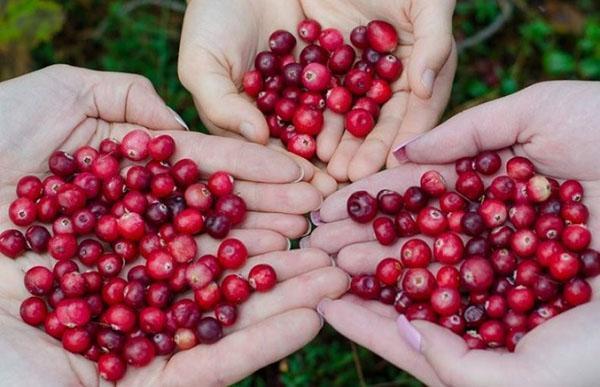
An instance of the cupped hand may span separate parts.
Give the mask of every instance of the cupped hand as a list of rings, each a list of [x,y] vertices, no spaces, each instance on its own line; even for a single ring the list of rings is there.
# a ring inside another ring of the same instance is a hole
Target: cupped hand
[[[356,180],[377,171],[386,164],[395,165],[390,150],[434,126],[447,103],[456,65],[456,56],[451,30],[451,18],[454,6],[453,0],[435,3],[417,0],[403,0],[373,3],[361,0],[351,1],[291,1],[215,2],[195,0],[188,5],[182,33],[180,52],[179,73],[183,84],[192,92],[201,117],[211,132],[228,136],[242,136],[257,143],[267,143],[269,134],[265,119],[252,100],[243,93],[241,86],[243,74],[254,66],[254,59],[257,53],[268,48],[268,37],[275,29],[285,29],[295,34],[298,22],[307,17],[317,19],[323,26],[339,28],[348,39],[351,28],[374,19],[384,19],[393,23],[399,32],[401,42],[396,54],[400,57],[406,69],[403,76],[393,85],[394,95],[382,110],[378,124],[364,142],[344,132],[342,117],[329,111],[325,113],[325,127],[317,139],[319,159],[327,164],[326,173],[317,168],[312,183],[326,196],[336,190],[336,185],[331,175],[338,181]],[[299,42],[295,50],[297,56],[303,45]]]
[[[72,151],[85,144],[97,146],[102,138],[113,137],[120,140],[131,129],[138,128],[170,134],[178,145],[175,159],[187,157],[194,159],[205,174],[221,170],[230,171],[236,178],[235,190],[247,203],[249,211],[244,223],[230,234],[246,244],[251,258],[239,272],[244,274],[256,263],[270,263],[278,273],[279,284],[269,293],[254,295],[240,310],[240,318],[223,339],[213,346],[202,345],[169,357],[158,357],[146,368],[129,370],[122,385],[216,385],[233,383],[255,370],[296,350],[313,338],[320,329],[320,321],[313,309],[323,296],[337,297],[348,288],[348,277],[341,270],[332,268],[329,256],[317,250],[286,251],[290,239],[307,232],[308,224],[301,214],[318,207],[322,197],[311,185],[300,181],[307,172],[285,155],[248,142],[186,132],[146,79],[134,75],[98,72],[63,66],[54,66],[0,84],[0,121],[4,130],[0,145],[0,229],[14,228],[7,216],[8,206],[15,197],[15,186],[20,177],[30,174],[46,175],[48,158],[57,149]],[[3,328],[0,345],[5,356],[0,367],[0,373],[7,384],[54,385],[96,385],[107,384],[99,376],[94,363],[63,350],[61,344],[44,333],[23,323],[19,316],[19,305],[27,296],[23,281],[24,273],[33,266],[41,265],[51,268],[56,261],[48,255],[39,255],[29,252],[15,260],[0,256],[0,318]],[[215,253],[219,242],[203,234],[196,240],[203,251]]]
[[[588,225],[593,235],[600,232],[600,223],[596,214],[600,213],[600,172],[597,167],[596,145],[600,139],[600,120],[596,113],[600,104],[600,84],[591,82],[549,82],[532,86],[516,94],[473,108],[454,117],[424,136],[407,145],[398,154],[403,164],[355,183],[336,193],[325,201],[317,217],[324,222],[302,245],[321,248],[337,257],[338,266],[351,274],[374,272],[377,263],[386,256],[398,256],[403,240],[385,248],[376,242],[370,225],[360,225],[351,221],[346,215],[346,200],[352,192],[365,189],[374,195],[384,187],[402,192],[411,185],[417,185],[422,172],[432,169],[440,171],[446,179],[449,187],[454,187],[455,177],[453,161],[459,157],[473,156],[483,150],[500,150],[504,161],[515,155],[527,157],[533,162],[539,172],[562,181],[569,178],[579,179],[585,190],[584,203],[588,206],[591,215]],[[462,339],[445,329],[418,320],[410,324],[401,318],[395,323],[397,316],[393,309],[378,303],[362,301],[350,296],[338,301],[325,300],[319,308],[329,323],[346,336],[368,347],[429,384],[464,385],[589,385],[599,378],[592,360],[599,355],[598,344],[600,337],[593,328],[600,311],[600,304],[597,300],[600,287],[600,279],[594,278],[590,282],[594,290],[593,302],[570,310],[531,331],[519,342],[515,352],[468,350]],[[593,238],[591,247],[600,248],[600,240]]]
[[[317,140],[318,158],[328,163],[327,172],[339,181],[355,181],[379,171],[384,165],[393,166],[397,164],[390,151],[435,126],[447,103],[456,67],[456,52],[452,35],[452,17],[455,1],[398,0],[374,2],[366,0],[331,0],[327,1],[313,0],[300,0],[302,7],[307,17],[318,20],[324,26],[340,29],[345,37],[349,37],[351,30],[358,25],[377,19],[386,20],[395,26],[399,35],[400,44],[395,53],[402,61],[404,68],[401,78],[392,84],[393,96],[382,108],[378,121],[372,132],[364,139],[357,138],[344,131],[343,116],[327,111],[325,125]]]

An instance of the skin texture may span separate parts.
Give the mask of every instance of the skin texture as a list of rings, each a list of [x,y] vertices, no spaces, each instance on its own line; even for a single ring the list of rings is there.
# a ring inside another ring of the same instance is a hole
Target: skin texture
[[[374,19],[383,19],[393,23],[399,33],[400,45],[396,53],[401,59],[405,69],[401,78],[392,85],[394,94],[382,110],[378,123],[366,139],[358,139],[343,133],[343,117],[327,110],[325,114],[325,127],[317,138],[319,159],[312,183],[326,196],[336,191],[336,182],[354,181],[379,171],[385,164],[389,167],[398,164],[389,151],[435,126],[448,100],[456,65],[456,52],[451,32],[451,18],[455,1],[398,0],[374,3],[366,0],[329,0],[325,1],[309,0],[263,0],[248,2],[221,2],[194,0],[189,3],[184,22],[180,50],[179,75],[182,82],[194,96],[200,116],[211,132],[226,136],[243,137],[251,141],[265,144],[269,142],[268,129],[263,115],[241,89],[241,83],[244,72],[254,67],[255,54],[266,49],[269,34],[276,29],[286,29],[295,34],[298,22],[306,17],[317,20],[325,27],[339,28],[349,42],[350,31],[356,26]],[[294,54],[298,55],[304,45],[299,39]],[[280,146],[280,141],[271,141],[273,146]],[[427,68],[429,76],[423,76]]]
[[[378,261],[385,256],[397,256],[403,240],[390,247],[378,246],[368,225],[357,225],[348,220],[345,210],[346,199],[354,191],[366,189],[374,194],[384,187],[402,191],[417,181],[422,173],[434,167],[445,176],[450,187],[454,184],[453,160],[466,156],[475,156],[479,151],[506,149],[500,152],[505,162],[513,155],[527,156],[541,173],[562,180],[572,178],[580,180],[585,190],[584,202],[592,214],[600,212],[600,174],[598,170],[596,145],[600,139],[597,129],[600,125],[596,112],[600,106],[600,84],[589,82],[548,82],[535,85],[511,96],[487,103],[459,114],[410,144],[400,154],[404,164],[394,169],[379,173],[347,187],[333,195],[324,202],[319,215],[324,223],[302,245],[321,248],[332,254],[337,254],[337,265],[351,274],[373,271]],[[569,310],[527,334],[512,354],[501,351],[468,351],[463,341],[449,331],[433,324],[419,321],[399,331],[394,320],[399,316],[391,308],[378,303],[367,302],[348,296],[336,301],[324,300],[318,308],[329,323],[347,337],[370,349],[429,384],[470,386],[487,385],[530,385],[534,386],[591,385],[599,376],[595,362],[600,346],[600,336],[595,328],[600,311],[598,299],[600,278],[590,279],[595,294],[591,303]],[[587,224],[593,234],[600,232],[599,219],[593,216]],[[592,239],[592,247],[598,249],[600,241]]]
[[[322,297],[339,297],[348,287],[348,276],[340,270],[332,267],[330,258],[318,249],[288,252],[288,237],[294,238],[306,232],[308,225],[300,214],[318,207],[321,201],[319,192],[306,182],[299,182],[301,175],[310,178],[297,163],[280,153],[250,143],[184,131],[173,115],[146,79],[135,75],[97,72],[65,66],[54,66],[0,84],[0,121],[4,130],[0,145],[0,230],[12,227],[7,215],[8,206],[15,196],[14,190],[18,178],[27,174],[46,174],[48,157],[56,148],[71,151],[85,144],[98,145],[101,139],[108,137],[122,138],[130,129],[142,127],[151,131],[163,130],[174,137],[179,147],[175,158],[192,157],[204,173],[228,169],[238,180],[235,190],[245,199],[251,212],[241,228],[230,233],[247,245],[251,259],[238,272],[246,275],[254,264],[269,263],[277,271],[280,284],[269,293],[253,295],[240,309],[240,319],[217,344],[199,346],[168,358],[160,357],[143,369],[130,369],[119,385],[140,386],[224,385],[234,383],[257,369],[281,358],[305,345],[317,334],[322,324],[314,308]],[[0,320],[3,330],[0,340],[0,349],[4,355],[0,373],[8,385],[109,385],[98,376],[95,365],[81,356],[67,353],[58,342],[43,332],[23,323],[19,316],[19,303],[28,296],[22,282],[25,272],[33,266],[41,265],[51,268],[56,261],[49,256],[29,253],[15,260],[0,258]],[[205,253],[217,252],[218,241],[204,235],[196,238]],[[258,198],[269,204],[260,204]]]

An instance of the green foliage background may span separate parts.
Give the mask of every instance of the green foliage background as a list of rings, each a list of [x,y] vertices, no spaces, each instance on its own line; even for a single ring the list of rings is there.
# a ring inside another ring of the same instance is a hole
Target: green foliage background
[[[177,60],[179,32],[185,5],[183,0],[66,0],[62,1],[40,0],[0,0],[0,81],[54,63],[65,63],[97,69],[140,73],[149,78],[169,105],[180,113],[193,129],[203,130],[190,96],[183,88],[177,79]],[[459,47],[459,63],[447,116],[474,105],[514,92],[535,82],[553,79],[577,79],[600,80],[600,10],[597,0],[497,0],[458,0],[454,19],[455,33]],[[368,351],[350,343],[328,327],[311,344],[280,362],[264,369],[243,381],[239,386],[379,386],[416,386],[420,383]],[[486,26],[511,14],[496,33],[486,39],[479,39]],[[474,39],[475,45],[464,46]]]

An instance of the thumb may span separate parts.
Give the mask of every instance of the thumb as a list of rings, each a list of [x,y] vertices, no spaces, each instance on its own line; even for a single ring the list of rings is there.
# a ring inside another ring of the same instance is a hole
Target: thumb
[[[495,352],[490,350],[469,350],[464,340],[460,337],[447,329],[425,321],[409,321],[402,315],[398,317],[397,323],[400,334],[414,343],[418,343],[420,351],[433,368],[440,379],[446,384],[452,386],[474,386],[515,385],[511,380],[516,377],[513,362],[514,356],[511,354]]]
[[[245,95],[241,94],[232,79],[232,69],[227,68],[210,53],[202,49],[192,56],[188,56],[185,65],[180,64],[180,78],[185,87],[193,94],[196,104],[204,119],[207,126],[214,126],[237,133],[251,141],[266,144],[269,138],[269,130],[264,116]],[[190,69],[194,70],[190,74]]]
[[[452,30],[452,16],[455,4],[453,0],[434,1],[428,0],[415,0],[414,5],[411,10],[411,17],[413,25],[415,41],[408,65],[408,74],[409,86],[414,93],[421,98],[426,99],[431,97],[436,77],[451,53],[453,43]]]
[[[522,134],[527,124],[529,113],[523,106],[522,92],[477,106],[460,113],[441,124],[426,134],[398,149],[393,154],[402,162],[426,163],[437,164],[453,162],[459,158],[474,155],[483,150],[489,150],[505,148],[529,140]],[[530,104],[525,103],[529,110],[535,110]]]

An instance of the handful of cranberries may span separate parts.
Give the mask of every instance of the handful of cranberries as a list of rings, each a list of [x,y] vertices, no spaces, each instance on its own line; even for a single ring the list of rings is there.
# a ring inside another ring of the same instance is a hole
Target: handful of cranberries
[[[221,241],[216,255],[205,254],[198,258],[201,249],[194,237],[204,232],[217,239],[224,239],[232,228],[244,220],[247,210],[243,199],[233,193],[234,180],[227,172],[215,172],[203,183],[197,163],[189,159],[182,159],[172,164],[168,161],[175,153],[175,141],[167,134],[152,138],[141,129],[126,134],[121,143],[109,139],[102,140],[98,150],[86,145],[72,154],[56,151],[49,160],[50,175],[41,180],[35,176],[24,176],[16,186],[17,199],[9,206],[9,217],[16,226],[27,227],[25,234],[15,228],[0,233],[0,253],[15,259],[27,250],[37,254],[49,253],[57,261],[52,270],[44,266],[34,266],[25,273],[24,286],[33,295],[21,303],[20,315],[27,324],[44,327],[45,332],[62,342],[64,348],[98,363],[100,375],[111,382],[122,378],[128,364],[137,367],[148,365],[156,355],[168,355],[197,345],[214,343],[223,336],[223,328],[233,325],[237,319],[237,306],[247,300],[253,290],[261,292],[270,290],[276,284],[277,276],[271,265],[259,264],[251,269],[247,279],[235,274],[229,274],[222,278],[224,270],[237,270],[246,263],[249,254],[241,241],[232,238]],[[145,260],[145,264],[135,264],[140,254]],[[35,222],[50,224],[51,230]],[[189,291],[195,300],[185,298]]]
[[[367,26],[358,26],[351,31],[350,40],[354,47],[344,43],[344,37],[339,30],[332,28],[322,29],[316,20],[302,20],[297,27],[298,36],[309,45],[302,49],[297,61],[292,52],[296,45],[296,38],[290,32],[283,30],[274,31],[269,38],[270,51],[259,52],[255,59],[255,69],[244,74],[243,85],[245,93],[256,99],[257,108],[265,115],[271,136],[280,139],[289,151],[308,159],[316,154],[316,138],[324,124],[323,112],[325,108],[344,116],[346,131],[357,137],[365,137],[371,132],[379,115],[380,109],[392,96],[390,84],[400,77],[403,67],[401,62],[393,53],[398,45],[398,33],[392,25],[382,20],[371,21]],[[362,50],[358,60],[355,48]]]
[[[555,179],[537,174],[530,160],[515,156],[506,163],[506,175],[496,175],[503,162],[497,152],[485,151],[473,158],[464,158],[455,162],[456,175],[455,192],[449,191],[443,176],[432,169],[421,176],[420,186],[409,187],[403,194],[389,190],[381,190],[375,198],[365,191],[354,192],[347,201],[347,212],[354,221],[361,223],[371,222],[377,241],[383,245],[391,245],[399,238],[406,238],[397,257],[387,257],[380,261],[374,274],[365,274],[352,277],[351,292],[365,299],[377,300],[393,306],[410,320],[419,319],[434,322],[462,336],[470,348],[505,347],[511,352],[525,333],[564,311],[589,301],[593,293],[585,278],[600,275],[600,257],[597,251],[590,249],[591,234],[586,225],[590,212],[582,202],[584,193],[582,185],[573,179],[559,184]]]

